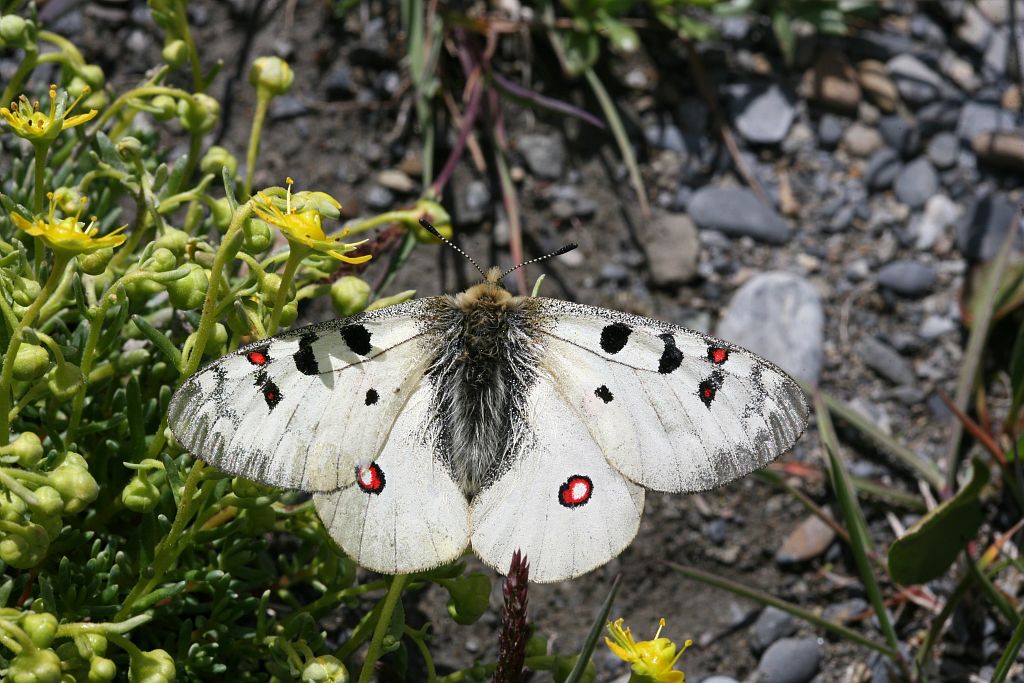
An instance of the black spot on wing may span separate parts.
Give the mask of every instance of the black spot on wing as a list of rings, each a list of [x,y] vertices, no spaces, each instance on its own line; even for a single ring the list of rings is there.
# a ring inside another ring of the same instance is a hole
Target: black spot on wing
[[[600,343],[602,349],[609,354],[615,354],[622,350],[627,344],[632,328],[622,323],[614,323],[604,327],[601,332]]]
[[[377,403],[379,396],[377,391],[371,388],[366,392],[365,401],[365,405],[369,406]]]
[[[612,394],[606,385],[602,385],[594,391],[595,395],[599,398],[605,403],[609,403],[614,399]]]
[[[698,387],[698,396],[705,406],[709,409],[724,381],[724,374],[720,371],[715,370],[711,376],[701,382]]]
[[[279,404],[283,397],[281,392],[277,385],[271,380],[267,380],[260,389],[262,393],[269,410],[272,410]]]
[[[659,361],[659,366],[658,371],[662,374],[668,374],[679,368],[683,360],[683,353],[678,349],[673,334],[665,333],[658,336],[664,343],[664,349]]]
[[[372,334],[364,325],[348,325],[341,328],[340,333],[349,349],[355,353],[362,356],[368,355],[372,347],[370,341]]]
[[[297,370],[306,375],[315,375],[319,373],[319,369],[312,345],[318,339],[318,335],[314,332],[308,332],[299,337],[299,350],[292,356]]]

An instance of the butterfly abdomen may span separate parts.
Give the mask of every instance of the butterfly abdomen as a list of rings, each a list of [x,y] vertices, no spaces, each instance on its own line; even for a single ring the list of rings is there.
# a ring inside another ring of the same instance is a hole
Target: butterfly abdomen
[[[455,297],[439,297],[429,333],[436,341],[437,350],[428,374],[432,382],[436,407],[435,426],[439,434],[439,454],[455,481],[467,496],[472,496],[491,482],[511,463],[528,435],[525,407],[528,390],[536,380],[540,364],[539,319],[529,298],[515,297],[496,285],[483,284]]]

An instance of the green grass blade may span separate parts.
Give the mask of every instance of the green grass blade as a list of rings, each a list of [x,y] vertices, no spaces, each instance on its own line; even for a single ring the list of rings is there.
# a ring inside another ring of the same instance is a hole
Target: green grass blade
[[[1020,619],[1017,624],[1015,629],[1007,646],[997,664],[991,683],[1004,683],[1011,667],[1016,658],[1021,646],[1024,641],[1024,619]]]
[[[897,651],[873,640],[845,626],[824,618],[816,613],[746,585],[735,582],[729,579],[694,568],[670,562],[666,565],[685,577],[729,592],[765,605],[773,606],[794,616],[852,642],[857,643],[893,659],[898,656]]]
[[[584,645],[572,669],[564,683],[578,683],[583,675],[595,649],[600,636],[608,621],[608,617],[620,584],[621,575],[617,575],[585,641]]]

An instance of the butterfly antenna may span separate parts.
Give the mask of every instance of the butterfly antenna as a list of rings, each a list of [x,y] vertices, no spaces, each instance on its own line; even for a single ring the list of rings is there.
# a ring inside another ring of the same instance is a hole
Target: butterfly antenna
[[[575,243],[570,243],[553,252],[543,256],[526,261],[502,273],[501,278],[503,278],[513,272],[522,267],[552,258],[566,253],[576,249],[579,246]]]
[[[452,248],[468,260],[486,280],[487,276],[474,259],[459,247],[443,236],[439,232],[426,218],[419,218],[419,224],[425,229],[437,238]]]

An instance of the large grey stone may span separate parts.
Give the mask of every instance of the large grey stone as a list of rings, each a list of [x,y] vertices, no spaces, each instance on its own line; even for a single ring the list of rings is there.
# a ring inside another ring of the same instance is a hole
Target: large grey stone
[[[565,150],[561,138],[555,135],[527,134],[519,137],[515,142],[517,148],[523,156],[530,171],[534,175],[543,179],[554,180],[560,178],[564,170],[565,158]]]
[[[968,101],[961,109],[957,126],[957,133],[965,143],[971,144],[976,136],[983,132],[1013,130],[1015,126],[1014,117],[1010,112],[994,104]]]
[[[916,376],[908,361],[893,348],[881,341],[871,336],[867,336],[860,339],[855,345],[855,350],[867,366],[896,385],[909,385],[915,382]]]
[[[717,336],[745,347],[771,360],[790,373],[813,384],[819,380],[823,357],[824,313],[820,296],[813,286],[805,279],[792,273],[773,271],[754,276],[736,292],[717,328]]]
[[[938,175],[928,159],[921,157],[906,165],[896,178],[894,185],[896,197],[903,203],[913,208],[921,207],[938,191],[939,185]]]
[[[692,280],[697,274],[697,265],[700,247],[696,226],[688,216],[681,214],[664,213],[656,216],[646,229],[648,241],[648,261],[652,280],[655,285],[665,287],[674,287]]]
[[[794,633],[796,629],[796,622],[794,617],[787,612],[772,606],[768,606],[763,609],[752,627],[751,646],[755,653],[759,654],[777,641]]]
[[[773,84],[765,88],[750,89],[749,93],[736,99],[734,105],[736,130],[748,141],[755,144],[778,144],[785,138],[795,116],[795,110],[791,100],[779,86]]]
[[[880,286],[904,297],[913,298],[921,297],[930,292],[937,279],[937,274],[933,266],[914,261],[904,260],[899,260],[887,264],[880,269],[877,276],[877,281]]]
[[[732,236],[749,236],[764,242],[781,245],[790,239],[790,231],[785,221],[774,209],[763,204],[753,192],[745,188],[735,187],[708,187],[700,188],[692,197],[688,205],[689,214],[700,228],[720,231]]]
[[[965,257],[972,260],[989,260],[994,258],[1003,242],[1012,221],[1020,233],[1020,220],[1013,218],[1019,215],[1016,205],[1004,194],[990,194],[973,201],[966,211],[964,218],[959,224],[957,231],[957,246]]]
[[[887,66],[890,76],[894,80],[902,98],[912,105],[923,105],[935,99],[949,94],[951,88],[942,77],[914,55],[905,53],[896,56],[888,61]]]
[[[776,642],[764,652],[759,663],[756,674],[756,682],[761,683],[806,683],[812,679],[818,671],[821,657],[820,649],[815,639],[784,638]]]

